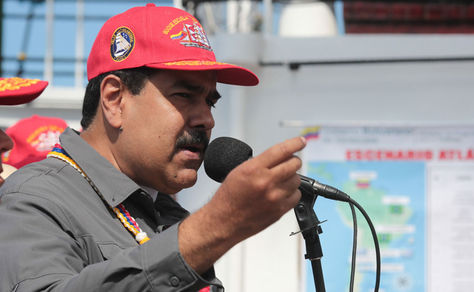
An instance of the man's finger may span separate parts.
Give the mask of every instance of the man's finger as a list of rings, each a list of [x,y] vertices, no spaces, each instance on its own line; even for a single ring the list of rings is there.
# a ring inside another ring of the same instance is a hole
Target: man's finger
[[[301,168],[302,164],[301,160],[300,158],[293,155],[293,156],[286,161],[283,162],[277,165],[270,169],[271,173],[272,173],[276,180],[284,181],[286,180],[292,176],[294,176],[297,171]]]
[[[293,156],[295,152],[302,150],[306,146],[306,141],[304,137],[294,137],[296,138],[289,139],[281,143],[277,144],[273,146],[254,158],[254,163],[261,163],[262,167],[272,168],[277,165],[289,159]]]

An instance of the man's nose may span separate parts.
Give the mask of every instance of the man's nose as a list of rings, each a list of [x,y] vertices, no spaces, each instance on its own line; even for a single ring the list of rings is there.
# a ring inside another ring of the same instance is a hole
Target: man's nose
[[[202,128],[206,130],[211,130],[215,125],[215,123],[211,109],[211,108],[208,103],[207,100],[202,100],[204,101],[196,102],[193,106],[192,113],[190,119],[191,127],[194,128]]]

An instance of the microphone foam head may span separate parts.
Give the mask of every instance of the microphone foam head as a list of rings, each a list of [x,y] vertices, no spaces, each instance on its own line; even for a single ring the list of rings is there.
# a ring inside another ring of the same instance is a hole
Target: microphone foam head
[[[204,168],[207,175],[214,180],[218,182],[222,182],[231,170],[252,157],[253,152],[250,146],[243,142],[237,139],[229,137],[220,137],[213,140],[207,147],[204,158]]]

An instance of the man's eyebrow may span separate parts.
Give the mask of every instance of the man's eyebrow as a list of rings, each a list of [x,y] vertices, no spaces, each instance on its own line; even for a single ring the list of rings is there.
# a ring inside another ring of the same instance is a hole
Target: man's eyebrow
[[[200,93],[204,92],[205,88],[203,86],[196,84],[183,80],[177,80],[173,85],[173,87],[182,88],[193,92]]]

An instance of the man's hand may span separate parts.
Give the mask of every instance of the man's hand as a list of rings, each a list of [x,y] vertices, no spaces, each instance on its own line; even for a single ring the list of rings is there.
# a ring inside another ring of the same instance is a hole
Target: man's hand
[[[261,154],[243,163],[230,172],[210,202],[182,222],[179,229],[179,244],[181,253],[189,265],[199,273],[205,272],[219,258],[233,246],[239,242],[261,231],[276,221],[283,215],[297,204],[300,199],[301,194],[298,188],[300,184],[300,178],[296,172],[301,166],[303,162],[294,154],[303,149],[306,143],[303,137],[297,137],[285,141],[270,148]]]

